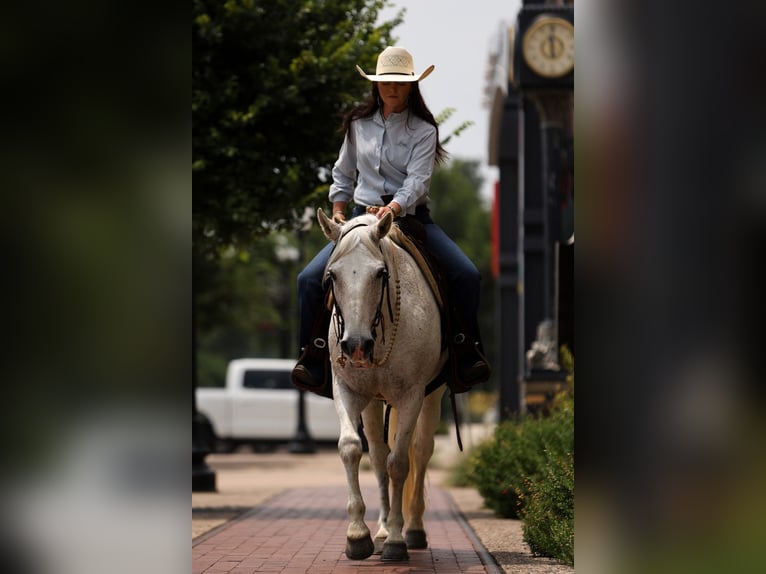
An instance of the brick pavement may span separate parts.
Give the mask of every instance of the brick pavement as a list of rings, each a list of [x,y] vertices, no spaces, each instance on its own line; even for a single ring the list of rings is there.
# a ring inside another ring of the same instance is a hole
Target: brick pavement
[[[378,554],[362,561],[350,561],[344,554],[347,523],[346,504],[346,487],[330,485],[310,488],[294,488],[283,491],[255,507],[238,518],[197,538],[193,543],[193,574],[229,572],[233,574],[255,573],[308,574],[350,574],[363,573],[386,574],[402,573],[423,574],[432,573],[447,574],[468,573],[495,574],[500,571],[460,515],[446,492],[438,487],[430,487],[424,520],[429,542],[428,550],[409,550],[409,560],[405,562],[383,562]],[[366,521],[374,535],[379,506],[375,486],[362,486],[363,495],[367,506]]]

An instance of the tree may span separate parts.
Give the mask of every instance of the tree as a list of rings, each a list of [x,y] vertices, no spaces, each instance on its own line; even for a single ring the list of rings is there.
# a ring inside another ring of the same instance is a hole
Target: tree
[[[242,345],[232,345],[223,325],[235,324],[241,333],[254,327],[256,320],[282,329],[285,318],[275,316],[273,298],[265,295],[278,278],[268,235],[273,229],[295,227],[306,206],[325,205],[329,173],[343,138],[338,131],[341,113],[368,94],[369,83],[355,72],[355,64],[373,68],[377,54],[392,42],[391,30],[402,21],[402,11],[391,21],[376,26],[379,11],[387,3],[382,0],[230,0],[226,1],[192,0],[192,166],[193,182],[192,237],[194,318],[205,349],[212,340],[234,354]]]
[[[490,222],[489,210],[481,196],[481,187],[484,179],[479,172],[479,163],[475,160],[453,159],[447,166],[436,169],[432,178],[430,193],[431,199],[431,210],[434,221],[453,239],[478,268],[482,276],[479,316],[479,320],[485,351],[490,363],[494,363],[496,353],[494,331],[495,326],[494,295],[495,284],[491,271]],[[484,386],[484,390],[490,389],[495,383],[491,380],[489,384]]]
[[[434,219],[445,232],[453,239],[480,270],[490,269],[490,222],[488,210],[480,195],[483,179],[479,172],[479,163],[475,160],[454,159],[445,167],[435,170],[432,178],[430,194],[431,198],[431,209]]]
[[[391,30],[402,21],[402,11],[391,21],[375,26],[379,10],[386,5],[385,0],[231,0],[225,1],[193,0],[192,138],[193,204],[192,238],[195,253],[214,258],[230,245],[246,244],[275,227],[291,227],[306,207],[325,204],[329,173],[343,137],[338,131],[340,115],[367,93],[370,84],[355,72],[355,64],[374,68],[376,55],[392,41]]]

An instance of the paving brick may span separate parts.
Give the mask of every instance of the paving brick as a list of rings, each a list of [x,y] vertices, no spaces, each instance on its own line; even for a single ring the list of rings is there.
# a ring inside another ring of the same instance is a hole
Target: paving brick
[[[193,544],[193,573],[212,574],[218,572],[244,573],[315,574],[450,574],[455,573],[485,574],[497,572],[493,564],[486,567],[457,517],[447,493],[439,488],[430,487],[424,521],[430,549],[409,551],[409,560],[405,562],[382,562],[378,554],[363,561],[350,561],[344,554],[347,523],[346,504],[346,488],[342,486],[322,486],[314,488],[294,488],[280,493]],[[379,509],[376,488],[369,486],[362,489],[367,506],[365,519],[374,533]]]

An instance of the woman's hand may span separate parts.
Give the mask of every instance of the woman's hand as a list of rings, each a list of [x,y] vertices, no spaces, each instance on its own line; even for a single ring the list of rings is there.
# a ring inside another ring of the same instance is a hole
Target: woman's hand
[[[391,212],[395,218],[400,214],[402,210],[398,203],[392,202],[387,205],[379,209],[376,214],[377,218],[380,219],[384,217],[386,213]]]
[[[344,201],[334,201],[332,211],[333,211],[332,218],[333,221],[339,224],[345,224],[346,220],[345,212],[347,203]]]

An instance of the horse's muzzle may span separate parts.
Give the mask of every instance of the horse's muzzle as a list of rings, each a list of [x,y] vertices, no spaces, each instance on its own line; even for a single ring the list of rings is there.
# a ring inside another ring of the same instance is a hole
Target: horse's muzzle
[[[345,338],[341,341],[341,350],[350,360],[353,366],[359,368],[368,368],[372,366],[372,356],[374,345],[373,338],[356,336]]]

